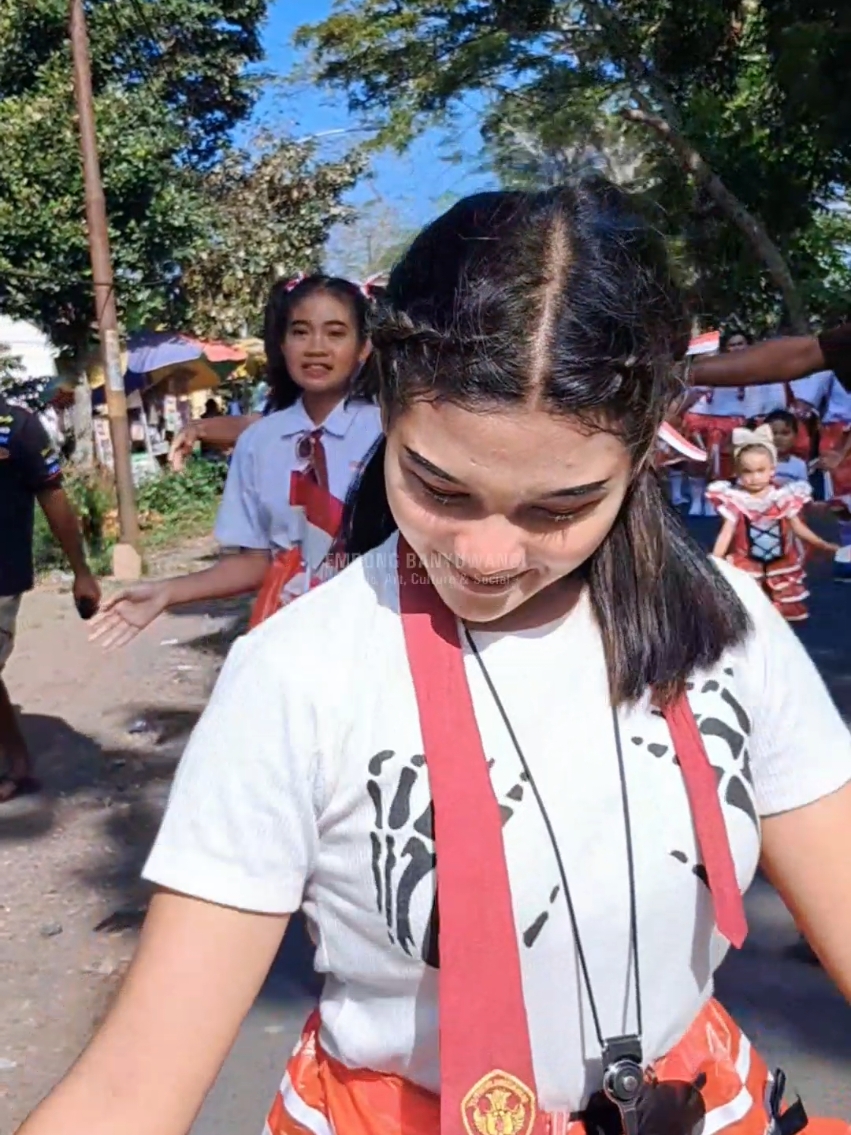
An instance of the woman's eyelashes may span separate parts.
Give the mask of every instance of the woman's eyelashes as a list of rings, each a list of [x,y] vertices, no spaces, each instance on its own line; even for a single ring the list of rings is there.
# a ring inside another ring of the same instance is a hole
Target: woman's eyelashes
[[[567,510],[555,510],[539,506],[529,506],[523,510],[526,521],[530,526],[548,525],[553,526],[563,526],[582,517],[599,503],[599,497],[591,501],[584,501]],[[469,493],[447,490],[429,483],[414,473],[416,482],[428,500],[443,508],[459,508],[471,504],[472,498]]]

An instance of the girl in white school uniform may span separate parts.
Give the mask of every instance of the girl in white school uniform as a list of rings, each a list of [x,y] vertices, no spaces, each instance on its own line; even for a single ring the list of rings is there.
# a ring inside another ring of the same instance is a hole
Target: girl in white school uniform
[[[252,425],[238,438],[214,532],[221,547],[231,550],[209,570],[123,589],[105,603],[92,634],[107,647],[123,646],[168,607],[260,591],[251,623],[256,623],[333,572],[328,555],[342,519],[343,500],[381,433],[380,412],[372,402],[350,397],[352,379],[368,357],[368,299],[356,285],[342,279],[317,275],[294,282],[280,282],[274,287],[266,308],[265,339],[275,410]]]
[[[660,240],[613,187],[590,183],[535,193],[484,193],[460,202],[425,230],[393,273],[364,383],[381,401],[387,437],[370,461],[344,525],[348,549],[362,557],[235,645],[183,759],[145,876],[158,885],[128,979],[87,1051],[19,1135],[186,1135],[271,965],[292,912],[305,909],[325,987],[270,1110],[265,1130],[272,1135],[767,1135],[850,1135],[847,1123],[809,1119],[713,996],[713,973],[747,931],[742,898],[761,862],[842,990],[851,996],[851,738],[804,648],[750,578],[703,555],[665,500],[653,461],[657,434],[682,383],[676,351],[689,325]]]

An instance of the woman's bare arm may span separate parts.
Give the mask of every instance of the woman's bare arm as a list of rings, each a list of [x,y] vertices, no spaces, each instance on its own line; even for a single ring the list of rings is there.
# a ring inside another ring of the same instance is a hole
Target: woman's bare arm
[[[763,864],[768,877],[778,891],[825,968],[845,996],[851,1001],[851,783],[838,792],[808,806],[763,820]]]
[[[738,351],[727,352],[716,356],[700,356],[693,362],[691,371],[693,383],[698,386],[730,387],[768,384],[793,381],[824,369],[825,363],[818,338],[791,337],[773,340]]]
[[[256,414],[234,416],[226,415],[193,421],[176,435],[170,447],[169,460],[173,469],[179,472],[183,467],[186,459],[192,452],[196,444],[200,442],[208,446],[225,450],[233,448],[244,431],[263,416]]]
[[[247,913],[162,891],[154,897],[132,966],[109,1014],[79,1061],[19,1130],[20,1135],[187,1135],[273,962],[290,917]]]

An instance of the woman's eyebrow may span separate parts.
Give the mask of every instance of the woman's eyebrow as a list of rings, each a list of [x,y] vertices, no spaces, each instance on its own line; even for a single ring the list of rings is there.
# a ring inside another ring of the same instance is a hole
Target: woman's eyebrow
[[[550,499],[563,497],[574,498],[592,494],[601,490],[607,486],[608,479],[602,480],[581,485],[564,488],[551,493],[546,494],[545,499]]]
[[[424,471],[440,479],[453,484],[463,484],[459,479],[434,464],[426,458],[406,445],[404,451],[411,461]],[[576,486],[567,487],[544,495],[542,499],[571,498],[577,498],[598,492],[606,487],[608,479],[598,481]]]
[[[462,482],[457,478],[435,465],[423,456],[406,445],[403,450],[412,462],[425,471],[438,478],[447,482],[460,485]]]

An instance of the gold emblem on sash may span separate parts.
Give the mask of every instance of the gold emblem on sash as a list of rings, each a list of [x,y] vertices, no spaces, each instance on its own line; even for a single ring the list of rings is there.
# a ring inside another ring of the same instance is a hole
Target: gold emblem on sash
[[[520,1080],[511,1074],[496,1070],[481,1079],[465,1096],[462,1106],[462,1115],[468,1135],[530,1135],[536,1119],[536,1104],[534,1095]]]

